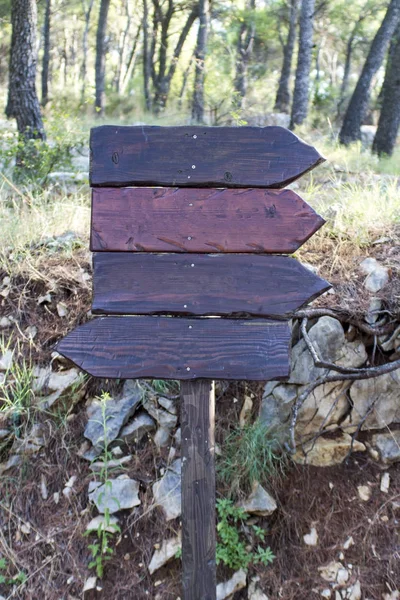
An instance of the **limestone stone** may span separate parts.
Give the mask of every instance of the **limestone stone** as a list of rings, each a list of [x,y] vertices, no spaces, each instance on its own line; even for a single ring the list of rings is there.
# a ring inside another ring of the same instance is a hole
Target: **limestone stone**
[[[86,529],[87,532],[107,531],[108,532],[113,533],[117,532],[118,518],[112,515],[107,519],[107,524],[104,515],[98,515],[91,520],[87,526]]]
[[[177,416],[172,414],[169,412],[160,408],[156,398],[152,397],[153,398],[146,398],[143,404],[145,410],[158,422],[158,428],[154,440],[157,446],[162,447],[167,446],[173,431],[177,424]]]
[[[375,259],[370,257],[366,259],[361,263],[360,267],[363,273],[367,273],[367,277],[364,283],[364,287],[370,292],[375,293],[381,290],[385,286],[389,279],[389,272],[388,268],[383,266]]]
[[[102,402],[98,400],[94,400],[89,406],[87,411],[88,417],[88,422],[84,432],[84,436],[91,441],[95,449],[101,451],[104,445],[105,436],[109,442],[117,438],[122,427],[134,413],[142,398],[142,391],[138,383],[132,380],[127,380],[124,385],[121,395],[116,399],[111,399],[106,401],[104,416]],[[104,431],[104,420],[106,424],[106,431]]]
[[[119,438],[127,443],[133,443],[137,444],[149,433],[155,430],[155,422],[152,417],[145,412],[146,411],[141,411],[129,422],[120,430]]]
[[[319,573],[322,578],[323,579],[328,582],[337,582],[338,574],[340,570],[344,568],[342,563],[337,561],[332,561],[326,565],[319,567],[318,568]]]
[[[322,436],[304,446],[305,455],[299,448],[293,458],[296,463],[301,464],[306,464],[320,467],[331,466],[341,464],[348,454],[351,447],[351,436],[344,433],[339,437],[333,438],[326,438]],[[365,451],[365,445],[356,440],[353,445],[353,452]]]
[[[318,543],[318,535],[317,531],[315,527],[311,527],[310,532],[307,534],[303,536],[304,543],[309,546],[316,546]]]
[[[260,578],[258,576],[254,576],[256,577],[253,577],[250,584],[248,588],[248,600],[269,600],[268,598],[263,592],[260,588],[259,585]]]
[[[369,410],[373,406],[372,410],[363,424],[361,429],[383,429],[391,424],[400,422],[400,407],[399,400],[400,378],[400,369],[395,371],[372,379],[355,381],[350,388],[350,395],[353,407],[348,419],[343,424],[344,427],[356,427],[365,416]]]
[[[224,600],[228,598],[241,589],[246,588],[246,571],[240,569],[239,571],[235,572],[231,579],[225,582],[221,583],[217,585],[217,593],[216,591],[217,600]]]
[[[177,413],[177,410],[176,401],[173,400],[169,398],[159,397],[158,400],[158,404],[161,406],[170,413],[174,415],[178,414]]]
[[[155,551],[153,555],[148,567],[150,574],[152,574],[157,570],[163,566],[170,560],[175,557],[177,553],[181,548],[181,533],[177,537],[166,540],[163,541],[160,548]]]
[[[249,497],[240,503],[239,506],[247,513],[263,516],[271,515],[277,508],[276,502],[272,496],[257,482],[256,482]]]
[[[156,504],[160,506],[163,510],[167,521],[177,518],[181,515],[181,459],[176,459],[167,469],[162,478],[153,485],[153,493]]]
[[[112,480],[106,484],[98,485],[98,482],[91,482],[89,485],[89,498],[96,506],[100,513],[104,514],[106,508],[108,508],[111,514],[118,512],[119,510],[130,509],[140,504],[140,499],[138,494],[139,490],[139,484],[137,481],[123,477]]]
[[[52,371],[51,366],[43,368],[37,367],[34,371],[33,390],[38,397],[38,403],[41,409],[47,409],[53,406],[60,397],[64,396],[77,389],[84,380],[84,374],[75,368],[60,372]],[[72,400],[77,401],[82,397],[77,394],[70,394],[69,401],[72,405]]]
[[[328,316],[324,316],[318,320],[316,324],[311,327],[308,333],[311,341],[322,360],[333,362],[340,356],[340,352],[345,342],[345,337],[343,327],[339,321]],[[293,384],[305,385],[323,376],[327,373],[327,369],[322,369],[316,366],[304,340],[300,340],[294,347],[292,351],[292,367],[289,382]]]
[[[9,349],[7,349],[0,357],[0,371],[8,371],[11,367],[13,360],[13,351]]]
[[[380,459],[384,464],[388,465],[400,461],[400,430],[395,430],[389,433],[378,433],[373,436],[371,442],[371,447],[377,451]]]

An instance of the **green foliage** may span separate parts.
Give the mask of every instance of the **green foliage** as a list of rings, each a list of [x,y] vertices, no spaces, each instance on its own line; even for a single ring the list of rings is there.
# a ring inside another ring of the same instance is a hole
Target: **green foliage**
[[[243,526],[248,517],[244,510],[235,506],[231,500],[227,499],[220,499],[216,502],[218,518],[217,529],[218,536],[216,552],[216,558],[217,564],[222,563],[235,570],[242,569],[246,569],[251,565],[255,565],[259,563],[266,565],[271,564],[275,557],[270,548],[261,546],[258,541],[264,542],[265,536],[265,531],[261,528],[255,525],[248,527],[251,536],[246,538]]]
[[[52,171],[60,170],[71,171],[73,167],[72,161],[74,155],[88,142],[79,131],[75,122],[70,120],[68,115],[64,113],[53,114],[53,119],[45,121],[44,126],[47,134],[48,142],[40,139],[33,139],[27,140],[19,135],[17,131],[6,131],[0,135],[0,161],[3,165],[3,170],[11,170],[14,166],[14,180],[20,183],[32,185],[40,190],[49,183],[49,176]]]
[[[240,491],[249,491],[254,482],[267,483],[283,474],[286,462],[285,456],[273,436],[269,433],[268,428],[259,420],[242,428],[236,428],[229,434],[224,442],[224,453],[218,457],[217,468],[217,473],[221,481],[229,488],[232,495],[237,496]]]
[[[109,508],[105,505],[103,522],[94,533],[98,536],[96,541],[88,545],[92,558],[88,565],[89,568],[94,568],[97,576],[101,579],[104,575],[105,563],[112,558],[114,550],[111,544],[116,534],[121,532],[120,527],[116,524],[111,522],[111,516]],[[102,418],[101,423],[103,430],[103,452],[96,460],[102,461],[103,466],[99,474],[98,480],[104,487],[105,491],[112,489],[112,484],[109,478],[109,470],[108,463],[112,458],[112,454],[109,448],[109,442],[107,436],[107,424],[106,405],[108,400],[110,400],[110,394],[104,391],[98,399],[101,401],[102,413]],[[90,536],[93,532],[86,531],[83,535]],[[99,495],[99,501],[101,502],[105,492]],[[118,499],[110,497],[116,501]]]
[[[0,559],[0,585],[6,585],[10,586],[17,585],[22,585],[27,581],[27,576],[24,571],[19,571],[15,576],[10,576],[7,574],[8,568],[7,560],[2,556]]]

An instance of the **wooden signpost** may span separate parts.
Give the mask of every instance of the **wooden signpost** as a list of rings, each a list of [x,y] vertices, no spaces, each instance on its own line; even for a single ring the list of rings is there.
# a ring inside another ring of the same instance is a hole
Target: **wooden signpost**
[[[298,249],[325,221],[293,191],[280,189],[325,160],[310,146],[282,127],[207,128],[203,127],[104,127],[91,130],[91,162],[92,206],[91,249],[94,253],[93,313],[107,315],[92,320],[71,332],[58,345],[57,350],[91,375],[107,378],[160,378],[181,380],[182,476],[182,530],[183,600],[216,600],[215,551],[214,379],[259,380],[283,379],[289,375],[290,314],[328,289],[329,284],[286,255]]]

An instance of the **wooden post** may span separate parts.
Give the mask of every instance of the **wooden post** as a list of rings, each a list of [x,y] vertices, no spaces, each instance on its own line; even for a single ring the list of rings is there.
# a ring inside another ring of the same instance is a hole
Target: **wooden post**
[[[215,475],[214,452],[215,394],[213,381],[199,379],[181,382],[181,416],[182,450],[182,555],[183,581],[183,600],[216,600],[215,523]]]

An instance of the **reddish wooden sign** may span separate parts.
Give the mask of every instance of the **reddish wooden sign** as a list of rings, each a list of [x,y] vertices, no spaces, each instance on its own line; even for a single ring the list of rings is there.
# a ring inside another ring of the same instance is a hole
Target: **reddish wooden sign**
[[[324,224],[324,220],[292,190],[177,188],[146,188],[114,188],[92,189],[92,218],[91,251],[190,252],[234,252],[293,253]]]
[[[107,314],[75,329],[58,344],[58,351],[94,376],[110,378],[170,378],[182,380],[181,392],[182,462],[182,533],[183,600],[216,600],[215,555],[214,396],[213,385],[206,378],[261,380],[285,378],[289,375],[290,317],[295,310],[328,289],[329,285],[292,258],[267,254],[294,253],[324,222],[295,192],[279,189],[302,175],[325,160],[314,149],[283,128],[123,127],[105,126],[91,132],[91,182],[93,186],[91,249],[97,252],[94,258],[94,289],[93,312]],[[125,187],[121,186],[163,186],[167,187]]]

